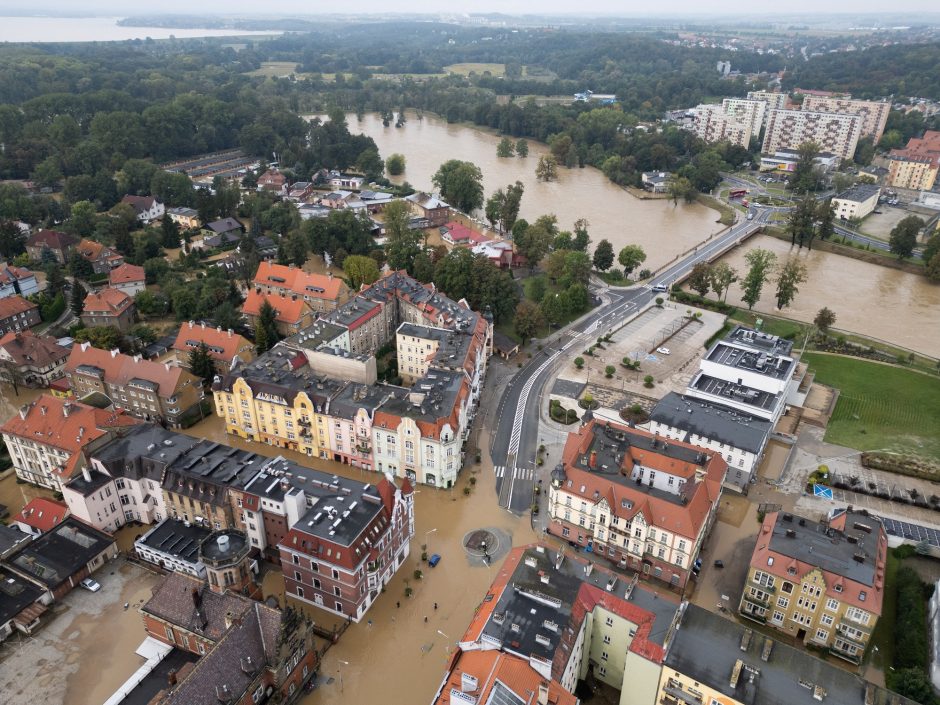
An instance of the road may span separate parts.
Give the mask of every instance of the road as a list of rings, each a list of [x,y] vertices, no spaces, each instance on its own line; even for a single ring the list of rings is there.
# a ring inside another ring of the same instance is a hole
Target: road
[[[655,286],[669,286],[685,277],[696,264],[713,260],[761,227],[770,218],[770,211],[756,211],[753,220],[743,220],[721,235],[702,245],[661,272],[645,286],[604,289],[606,301],[585,316],[545,340],[541,354],[535,355],[515,374],[502,393],[495,417],[495,424],[490,441],[491,457],[496,473],[496,488],[500,506],[520,514],[530,508],[538,472],[535,462],[536,450],[539,444],[540,403],[553,368],[572,347],[587,347],[591,341],[603,334],[662,294],[652,291]]]

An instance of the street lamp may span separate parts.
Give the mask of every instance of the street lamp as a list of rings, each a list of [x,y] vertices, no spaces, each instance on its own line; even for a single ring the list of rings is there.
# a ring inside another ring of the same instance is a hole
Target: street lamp
[[[429,552],[429,535],[437,531],[437,527],[427,531],[426,533],[425,552]]]
[[[341,693],[343,693],[344,689],[343,677],[342,666],[350,666],[349,662],[343,660],[339,660],[340,667],[338,670],[340,681],[341,689]]]
[[[437,633],[447,639],[451,638],[449,636],[444,633],[439,629],[438,628]]]

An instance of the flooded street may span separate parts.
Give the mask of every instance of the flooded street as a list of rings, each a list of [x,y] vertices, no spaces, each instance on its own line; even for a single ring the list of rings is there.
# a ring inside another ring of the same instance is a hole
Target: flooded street
[[[836,315],[836,328],[880,339],[932,356],[940,354],[940,287],[927,281],[925,277],[888,268],[835,254],[815,250],[809,253],[805,248],[799,256],[808,268],[808,281],[802,284],[793,304],[781,313],[785,316],[810,323],[820,308],[829,307]],[[790,254],[791,247],[788,242],[767,236],[755,236],[723,258],[743,275],[746,269],[743,257],[749,249],[760,247],[775,252],[780,262]],[[767,283],[755,310],[775,314],[775,283]],[[742,307],[740,283],[732,285],[727,301]]]
[[[411,112],[404,128],[384,127],[378,114],[366,114],[360,122],[353,113],[347,117],[350,131],[363,133],[374,138],[383,159],[394,153],[402,153],[406,159],[405,174],[391,179],[399,183],[405,181],[419,189],[433,189],[431,178],[445,160],[456,159],[471,161],[482,169],[485,197],[489,197],[494,191],[518,180],[526,186],[519,215],[531,222],[541,215],[555,213],[562,229],[570,229],[576,219],[585,218],[590,222],[590,236],[594,244],[605,238],[613,244],[616,253],[627,244],[640,244],[648,255],[643,267],[655,269],[720,230],[717,212],[699,204],[673,206],[671,201],[657,200],[641,201],[609,181],[600,170],[590,167],[579,169],[560,168],[557,182],[546,183],[537,181],[535,171],[539,156],[548,152],[548,146],[530,141],[529,155],[525,158],[497,158],[496,153],[499,137],[466,125],[453,125],[426,113],[421,121]]]

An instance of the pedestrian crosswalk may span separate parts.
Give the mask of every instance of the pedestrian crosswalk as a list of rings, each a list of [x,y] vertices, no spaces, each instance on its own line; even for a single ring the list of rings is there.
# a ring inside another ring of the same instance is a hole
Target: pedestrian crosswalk
[[[534,468],[515,468],[512,472],[511,476],[518,480],[534,480],[536,473]],[[502,465],[494,467],[495,474],[496,478],[502,478],[507,475],[507,467]]]

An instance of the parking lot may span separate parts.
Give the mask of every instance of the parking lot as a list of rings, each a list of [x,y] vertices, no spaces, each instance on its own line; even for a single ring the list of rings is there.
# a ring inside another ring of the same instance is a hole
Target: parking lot
[[[45,705],[101,704],[145,661],[134,652],[146,636],[138,609],[149,597],[160,577],[120,557],[104,566],[92,576],[103,586],[98,592],[75,589],[43,615],[41,627],[29,638],[15,632],[0,645],[0,703],[41,703]]]

